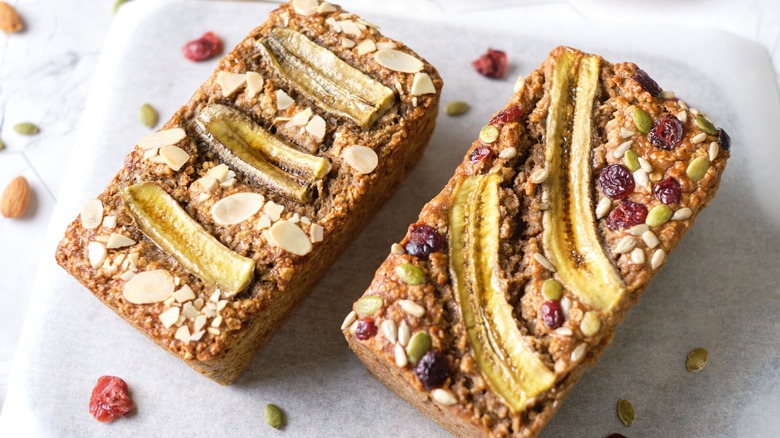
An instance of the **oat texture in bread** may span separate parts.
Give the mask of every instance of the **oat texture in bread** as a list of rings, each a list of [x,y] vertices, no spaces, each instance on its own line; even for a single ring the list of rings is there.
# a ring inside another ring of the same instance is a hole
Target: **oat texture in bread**
[[[560,46],[521,84],[507,106],[492,116],[443,190],[424,207],[418,219],[380,267],[367,291],[356,302],[341,327],[349,345],[375,376],[425,414],[457,436],[537,436],[588,366],[594,363],[620,323],[716,191],[730,153],[730,137],[709,118],[666,92],[644,71],[632,63],[611,64],[600,57]]]
[[[279,7],[218,63],[216,70],[159,131],[143,139],[133,148],[109,186],[94,199],[86,201],[80,215],[68,227],[55,255],[58,262],[101,301],[144,334],[201,373],[224,385],[234,381],[259,349],[279,327],[420,158],[434,128],[442,82],[435,68],[403,43],[384,36],[372,24],[327,2],[297,0]]]

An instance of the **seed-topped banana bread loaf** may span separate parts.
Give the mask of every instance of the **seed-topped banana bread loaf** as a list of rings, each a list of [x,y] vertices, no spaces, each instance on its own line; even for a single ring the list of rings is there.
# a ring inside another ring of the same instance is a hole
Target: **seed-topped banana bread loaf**
[[[424,207],[417,221],[383,263],[365,294],[356,302],[341,328],[352,349],[381,381],[456,436],[534,436],[541,430],[588,365],[593,363],[611,339],[615,330],[701,211],[714,196],[729,155],[730,138],[707,117],[666,93],[642,70],[632,63],[611,64],[600,57],[561,46],[553,51],[540,69],[532,73],[507,105],[483,129],[444,190]]]
[[[436,70],[405,45],[381,35],[375,26],[327,2],[294,0],[271,13],[267,22],[254,30],[220,62],[215,72],[159,131],[141,140],[125,159],[122,168],[102,194],[85,204],[79,217],[70,224],[56,254],[57,261],[99,299],[144,334],[200,372],[224,385],[235,380],[261,345],[265,343],[420,158],[434,128],[442,82]]]

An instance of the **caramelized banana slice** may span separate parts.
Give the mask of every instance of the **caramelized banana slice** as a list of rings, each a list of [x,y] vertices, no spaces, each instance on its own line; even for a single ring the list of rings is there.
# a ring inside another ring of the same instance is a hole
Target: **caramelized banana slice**
[[[512,411],[517,412],[524,410],[528,399],[551,387],[554,382],[554,375],[535,354],[526,343],[515,322],[511,306],[505,299],[505,282],[501,279],[498,269],[500,214],[500,176],[493,174],[467,177],[461,184],[455,194],[449,219],[450,235],[449,248],[450,268],[454,291],[467,332],[467,338],[478,366],[491,388],[503,398]]]
[[[210,285],[216,286],[228,297],[243,291],[254,278],[255,263],[252,259],[244,257],[224,246],[221,242],[211,235],[182,208],[175,200],[156,184],[144,183],[127,187],[121,194],[128,212],[134,219],[139,229],[165,252],[174,258],[188,271]]]
[[[395,104],[395,99],[393,91],[348,64],[327,49],[318,45],[302,34],[287,28],[275,28],[257,45],[263,56],[275,70],[293,84],[304,94],[325,110],[350,119],[365,129]]]
[[[625,287],[612,261],[607,257],[598,234],[592,199],[591,154],[593,111],[594,100],[599,81],[600,64],[599,57],[587,56],[580,60],[572,52],[565,52],[558,60],[554,73],[546,134],[546,164],[549,174],[544,186],[550,200],[550,207],[544,214],[543,245],[563,284],[583,301],[598,310],[605,311],[610,309],[624,293]]]

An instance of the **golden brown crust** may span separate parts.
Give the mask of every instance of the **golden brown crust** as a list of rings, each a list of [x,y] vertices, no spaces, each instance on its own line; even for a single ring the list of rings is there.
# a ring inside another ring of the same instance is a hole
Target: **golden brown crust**
[[[316,283],[325,270],[353,239],[420,158],[434,129],[442,83],[437,71],[425,62],[422,71],[431,77],[436,93],[414,96],[410,93],[414,74],[396,72],[378,65],[371,53],[358,55],[357,49],[344,47],[341,34],[330,24],[334,19],[359,23],[360,37],[350,36],[353,40],[371,39],[377,42],[393,42],[398,49],[422,59],[401,43],[387,38],[355,16],[338,8],[334,11],[303,16],[287,3],[271,13],[267,22],[254,30],[221,61],[215,71],[162,128],[184,127],[188,137],[176,145],[189,154],[189,159],[179,171],[148,159],[144,150],[137,146],[125,159],[123,166],[99,198],[103,206],[103,216],[116,217],[116,227],[83,228],[80,216],[69,225],[55,255],[59,263],[99,299],[144,334],[200,372],[222,384],[231,383]],[[198,140],[193,119],[209,103],[227,104],[247,113],[259,124],[299,149],[329,159],[333,166],[327,176],[315,185],[316,198],[308,204],[296,203],[257,185],[239,173],[231,184],[230,178],[206,192],[196,183],[221,161]],[[276,27],[289,27],[302,33],[395,92],[396,105],[365,130],[350,120],[330,114],[278,75],[259,54],[256,41]],[[216,290],[191,274],[137,230],[120,197],[125,187],[142,182],[153,182],[170,194],[206,231],[230,249],[256,261],[255,278],[249,289],[231,298],[209,301]],[[280,218],[293,221],[314,240],[313,223],[323,227],[323,241],[313,243],[313,251],[300,257],[268,244],[256,217],[235,225],[218,225],[212,216],[211,207],[222,198],[240,192],[255,192],[284,208]],[[159,315],[176,305],[184,311],[185,303],[162,302],[138,305],[128,302],[123,295],[124,280],[120,276],[129,269],[126,260],[131,253],[138,253],[137,272],[164,268],[179,280],[178,286],[189,285],[197,299],[191,300],[199,314],[208,313],[207,323],[199,328],[192,317],[183,322],[193,335],[200,328],[205,332],[200,340],[187,342],[176,337],[178,326],[164,327]],[[224,97],[216,76],[219,71],[238,73],[259,72],[265,79],[262,90],[252,97],[245,87],[230,97]],[[87,245],[112,233],[122,234],[138,243],[128,247],[108,250],[107,264],[95,269],[87,258]],[[285,128],[284,119],[304,110],[309,107],[326,121],[326,137],[319,143],[303,130]],[[372,148],[379,157],[379,166],[370,174],[358,174],[340,155],[345,147],[358,144]],[[295,100],[289,108],[277,110],[277,90],[283,90]]]
[[[382,297],[382,306],[370,315],[357,315],[358,322],[370,318],[377,327],[408,325],[410,332],[427,331],[432,339],[432,349],[445,354],[450,374],[442,386],[457,400],[451,407],[432,400],[433,391],[425,391],[411,364],[397,365],[395,344],[380,327],[376,335],[363,340],[356,338],[357,321],[342,330],[352,349],[382,382],[457,436],[536,436],[590,363],[594,363],[611,340],[615,330],[665,260],[657,253],[669,254],[715,194],[729,154],[721,134],[703,133],[702,122],[682,101],[651,95],[638,81],[639,68],[632,63],[611,64],[600,58],[601,72],[593,110],[593,136],[591,159],[593,209],[605,196],[598,177],[605,167],[616,163],[626,167],[624,145],[630,140],[630,150],[647,161],[638,169],[646,172],[648,187],[641,185],[642,175],[634,174],[636,189],[624,198],[612,200],[604,216],[597,216],[596,231],[608,256],[626,287],[623,296],[612,308],[601,312],[565,289],[559,303],[567,302],[562,328],[550,329],[543,320],[540,308],[547,299],[541,292],[543,282],[556,276],[533,257],[543,253],[543,215],[550,201],[543,197],[543,182],[533,184],[531,175],[545,165],[545,132],[550,100],[551,77],[562,53],[585,54],[562,46],[553,51],[542,66],[526,78],[524,86],[497,115],[518,107],[523,115],[508,124],[492,119],[500,134],[496,142],[475,141],[445,188],[422,209],[417,223],[435,228],[446,243],[453,196],[460,183],[470,175],[496,174],[501,176],[499,248],[500,278],[506,282],[506,301],[512,306],[517,327],[528,347],[555,376],[555,385],[530,400],[523,411],[513,413],[480,371],[461,319],[460,304],[453,291],[447,248],[441,248],[426,257],[393,252],[380,267],[364,296]],[[679,215],[661,224],[642,229],[607,226],[609,212],[628,200],[651,209],[661,203],[652,188],[668,177],[680,182],[682,197],[668,206]],[[664,114],[681,120],[683,127],[682,141],[669,151],[656,146],[635,125],[633,113],[639,107],[656,122]],[[414,264],[427,274],[425,283],[411,286],[398,277],[395,268],[404,263]],[[686,170],[695,157],[713,158],[704,177],[694,181]],[[591,310],[599,317],[600,327],[594,334],[585,334],[580,323]],[[400,300],[411,300],[425,308],[423,315],[413,315],[403,309]],[[634,254],[617,249],[619,241],[631,237]],[[490,152],[488,160],[470,159],[479,156],[486,146]],[[400,244],[408,245],[412,227]],[[632,234],[638,230],[652,235]]]

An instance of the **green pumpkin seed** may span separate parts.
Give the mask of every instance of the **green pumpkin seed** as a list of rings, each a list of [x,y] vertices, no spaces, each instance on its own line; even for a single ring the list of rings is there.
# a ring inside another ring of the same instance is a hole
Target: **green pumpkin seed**
[[[362,316],[369,316],[373,314],[382,307],[383,303],[383,299],[381,297],[368,295],[370,296],[365,296],[358,300],[356,304],[356,313]]]
[[[633,113],[634,124],[638,130],[644,134],[649,133],[653,126],[653,122],[651,117],[643,110],[639,108],[636,108]]]
[[[116,13],[122,5],[128,1],[130,0],[116,0],[113,7],[113,12]]]
[[[451,116],[455,116],[460,115],[466,112],[470,107],[468,103],[464,101],[453,101],[448,103],[445,107],[445,113]]]
[[[410,339],[406,349],[407,357],[410,363],[415,363],[420,360],[425,353],[432,347],[432,339],[430,335],[427,331],[417,331]]]
[[[495,142],[499,135],[498,129],[494,126],[490,125],[485,125],[481,130],[479,134],[479,140],[485,143],[489,144]]]
[[[634,408],[628,400],[622,399],[618,401],[617,408],[617,413],[620,420],[625,426],[630,427],[633,423],[635,419],[635,412]]]
[[[638,155],[632,150],[628,150],[624,155],[624,162],[627,168],[632,172],[636,171],[640,168],[640,164],[638,160]]]
[[[669,221],[673,214],[672,209],[668,206],[664,204],[659,204],[651,209],[648,213],[646,220],[646,223],[648,226],[655,227],[662,225]]]
[[[32,123],[26,122],[15,124],[13,130],[19,134],[30,136],[38,134],[40,130],[39,130],[38,126]]]
[[[143,125],[150,129],[155,127],[158,122],[158,113],[150,104],[146,103],[141,106],[140,111],[140,119]]]
[[[695,181],[701,180],[705,175],[709,167],[709,161],[707,157],[698,157],[691,162],[687,168],[686,172],[689,178]]]
[[[273,404],[267,404],[264,411],[264,415],[266,423],[270,426],[276,429],[279,429],[283,427],[285,423],[285,416],[282,410],[277,406]]]
[[[554,279],[548,279],[544,281],[542,288],[542,293],[545,298],[549,300],[558,300],[562,297],[563,289],[561,283]]]
[[[703,348],[698,348],[693,350],[688,354],[686,364],[687,370],[690,372],[697,372],[702,370],[705,366],[708,360],[708,351]]]
[[[425,282],[425,274],[423,270],[416,266],[408,263],[400,265],[396,267],[395,272],[396,274],[401,280],[410,285],[417,285],[421,284]]]
[[[712,123],[704,117],[700,116],[694,119],[695,124],[699,129],[708,134],[714,136],[718,135],[718,131]]]

